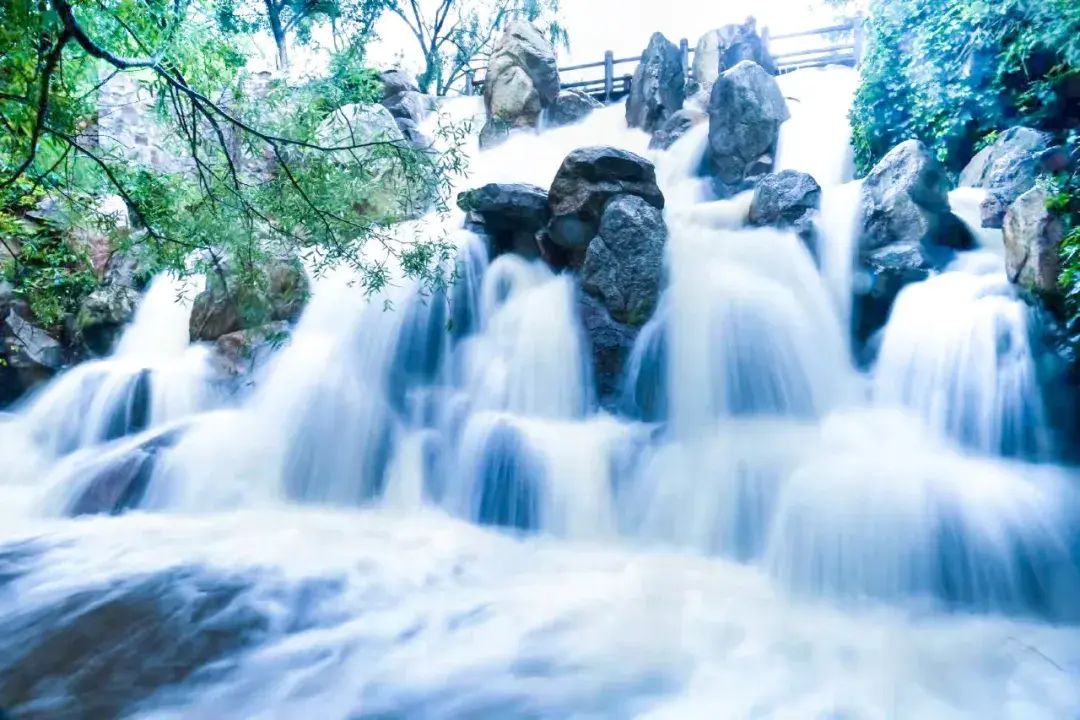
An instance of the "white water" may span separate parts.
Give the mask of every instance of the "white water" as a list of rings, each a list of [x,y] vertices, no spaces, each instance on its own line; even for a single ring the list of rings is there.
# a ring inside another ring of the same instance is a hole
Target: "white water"
[[[704,183],[692,176],[704,149],[698,128],[659,156],[646,150],[647,137],[621,125],[622,107],[604,109],[579,126],[514,139],[475,158],[470,186],[497,180],[548,185],[566,152],[585,144],[613,144],[655,157],[667,200],[669,289],[634,350],[627,380],[651,408],[639,419],[595,412],[587,341],[577,320],[574,280],[510,256],[489,261],[478,239],[447,221],[461,248],[462,280],[447,301],[402,285],[369,303],[344,271],[321,280],[290,341],[243,404],[203,413],[171,412],[161,423],[187,417],[178,444],[160,451],[141,512],[78,521],[41,518],[86,478],[69,478],[73,459],[124,453],[141,438],[84,448],[64,461],[17,451],[19,470],[0,469],[0,500],[16,509],[0,550],[0,659],[0,701],[39,712],[47,701],[102,717],[537,718],[1068,718],[1080,711],[1080,665],[1075,478],[1064,468],[1002,458],[1042,456],[1043,445],[1009,451],[1044,423],[1024,415],[1037,397],[1020,310],[988,254],[963,257],[954,270],[903,291],[888,327],[879,364],[869,379],[851,367],[848,337],[856,184],[851,182],[843,113],[853,82],[850,71],[830,69],[785,77],[785,94],[800,101],[783,133],[778,166],[818,173],[824,192],[818,265],[795,235],[739,228],[749,198],[702,203]],[[172,346],[171,358],[197,352],[166,340],[187,318],[148,297],[112,363],[136,348]],[[0,426],[3,448],[24,446],[38,423],[33,408]],[[5,684],[16,666],[40,677]],[[476,112],[471,98],[450,108],[457,117]],[[71,649],[50,656],[47,639]],[[67,624],[49,621],[63,607]]]

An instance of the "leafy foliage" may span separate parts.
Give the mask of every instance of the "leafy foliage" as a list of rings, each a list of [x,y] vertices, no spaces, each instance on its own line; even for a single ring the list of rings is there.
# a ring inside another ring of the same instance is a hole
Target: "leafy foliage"
[[[1080,4],[1072,0],[872,0],[869,24],[869,49],[863,65],[863,78],[852,115],[857,163],[864,173],[894,145],[909,138],[920,138],[953,172],[962,168],[977,149],[986,145],[1001,131],[1020,123],[1062,134],[1070,123],[1080,123],[1080,90]]]
[[[389,0],[389,8],[408,25],[419,45],[426,66],[416,80],[422,91],[444,96],[474,66],[486,63],[503,28],[512,20],[525,20],[536,24],[553,44],[568,47],[570,38],[560,20],[560,0]]]
[[[265,281],[267,263],[283,255],[301,258],[317,271],[341,264],[352,266],[369,292],[404,274],[437,286],[445,282],[440,264],[450,251],[439,236],[405,236],[394,224],[433,208],[445,207],[451,174],[463,172],[461,129],[445,124],[439,128],[444,152],[410,146],[395,133],[334,144],[320,135],[320,124],[348,103],[371,101],[377,93],[374,74],[365,68],[361,35],[334,59],[331,77],[296,90],[276,83],[263,92],[245,70],[249,50],[233,28],[222,27],[220,8],[209,0],[0,0],[0,236],[17,245],[10,276],[17,279],[39,317],[52,319],[67,311],[89,288],[85,259],[69,247],[26,233],[20,217],[43,198],[88,222],[110,222],[99,199],[117,195],[128,209],[134,231],[117,237],[118,251],[135,254],[148,272],[221,274],[225,265],[237,296]],[[97,136],[95,126],[99,86],[115,76],[127,76],[153,98],[168,152],[175,158],[168,170],[134,164],[124,148]],[[391,188],[384,181],[389,172],[396,178]]]

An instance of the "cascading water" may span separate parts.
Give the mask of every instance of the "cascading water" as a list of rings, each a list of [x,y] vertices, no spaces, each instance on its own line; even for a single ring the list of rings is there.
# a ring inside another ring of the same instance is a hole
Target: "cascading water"
[[[0,473],[0,499],[20,521],[0,533],[0,700],[27,717],[234,717],[407,718],[730,717],[1066,718],[1080,710],[1078,511],[1072,471],[1052,465],[1022,305],[1010,293],[993,250],[966,253],[947,271],[900,294],[870,377],[852,367],[849,339],[858,182],[852,182],[845,113],[856,78],[843,68],[783,77],[793,117],[784,127],[776,165],[813,173],[824,189],[815,253],[792,233],[743,227],[750,198],[715,201],[697,172],[708,140],[701,124],[664,152],[647,151],[647,135],[624,128],[621,107],[604,108],[579,125],[518,137],[476,156],[468,186],[508,181],[548,186],[566,152],[588,144],[614,144],[654,158],[667,200],[667,287],[630,355],[616,412],[599,411],[574,278],[515,256],[492,257],[456,214],[401,230],[449,233],[458,244],[458,282],[446,296],[399,283],[368,299],[345,270],[318,279],[303,317],[252,392],[231,404],[173,399],[203,397],[205,349],[186,346],[186,310],[157,302],[176,289],[157,281],[112,359],[73,369],[0,427],[4,449],[27,445]],[[57,507],[77,514],[92,468],[137,462],[146,492],[117,501],[135,510],[114,518],[56,519]],[[458,118],[477,114],[475,98],[447,107]],[[74,378],[94,372],[109,379],[84,392]],[[965,220],[974,198],[961,192],[952,203]]]

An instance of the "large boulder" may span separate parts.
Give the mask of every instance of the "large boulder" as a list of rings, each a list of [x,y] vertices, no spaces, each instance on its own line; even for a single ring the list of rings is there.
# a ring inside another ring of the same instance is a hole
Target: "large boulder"
[[[707,115],[703,109],[689,105],[671,115],[654,133],[649,145],[650,149],[667,150],[693,127],[699,123],[707,120]]]
[[[605,145],[575,149],[565,158],[556,175],[548,195],[552,218],[548,231],[551,243],[560,248],[573,254],[583,254],[592,239],[597,235],[605,207],[611,198],[621,195],[636,195],[657,209],[664,209],[664,198],[657,184],[655,168],[651,162],[632,153]]]
[[[1047,208],[1049,194],[1043,187],[1035,187],[1022,195],[1009,207],[1004,220],[1004,235],[1006,270],[1010,281],[1044,299],[1059,299],[1061,291],[1058,279],[1061,271],[1060,246],[1067,230],[1062,219]]]
[[[886,155],[865,179],[860,200],[855,288],[856,293],[853,317],[855,339],[862,343],[885,324],[897,295],[906,284],[920,281],[945,268],[953,260],[955,250],[971,248],[973,240],[967,228],[951,211],[948,198],[950,184],[946,172],[922,143],[912,140],[900,144]]]
[[[4,322],[3,333],[3,340],[9,365],[18,370],[24,371],[31,376],[49,377],[64,366],[64,347],[44,330],[32,324],[17,313],[15,308],[10,308]]]
[[[661,126],[670,116],[681,109],[686,98],[685,75],[679,48],[660,33],[653,33],[632,79],[630,94],[626,104],[626,117],[628,125],[651,133]]]
[[[743,24],[733,24],[709,31],[700,37],[695,48],[693,64],[693,79],[700,88],[709,90],[723,72],[743,61],[751,61],[761,66],[772,75],[777,74],[776,64],[756,30],[756,22],[751,18]]]
[[[709,121],[709,160],[720,194],[726,189],[730,192],[742,189],[745,181],[772,166],[781,125],[790,115],[785,99],[775,79],[759,65],[745,60],[723,73],[713,86],[708,107]]]
[[[817,255],[815,219],[821,203],[821,188],[815,179],[810,175],[792,170],[786,170],[779,173],[764,176],[755,187],[748,215],[749,224],[757,226],[771,226],[783,229],[794,229],[813,254]]]
[[[383,88],[382,99],[384,100],[404,92],[419,92],[419,89],[413,76],[405,70],[400,68],[394,68],[380,73],[380,78],[383,84]]]
[[[533,25],[522,21],[513,21],[508,24],[489,61],[484,88],[485,104],[489,120],[498,120],[515,127],[535,126],[543,110],[555,102],[559,94],[560,84],[554,48]]]
[[[257,288],[238,289],[233,286],[231,274],[225,269],[225,281],[215,273],[209,276],[206,289],[194,299],[189,325],[191,341],[215,341],[223,335],[276,322],[292,322],[298,319],[309,297],[309,284],[304,270],[295,259],[283,258],[272,262]]]
[[[659,299],[667,234],[662,211],[638,196],[623,195],[614,198],[606,206],[601,221],[598,236],[589,244],[581,270],[582,286],[584,290],[600,299],[615,321],[639,328],[651,317]]]
[[[550,218],[547,191],[539,187],[523,184],[489,184],[480,188],[466,191],[458,195],[457,203],[460,208],[480,220],[486,235],[490,238],[489,257],[493,258],[510,251],[529,258],[539,257],[536,234],[546,226]]]
[[[435,102],[432,97],[415,91],[407,90],[382,100],[381,104],[388,109],[393,117],[400,119],[408,119],[416,123],[421,123],[435,107]]]
[[[139,299],[138,293],[131,287],[111,285],[99,288],[85,298],[76,316],[76,331],[90,355],[99,356],[108,355],[113,349],[126,324],[132,319]]]
[[[869,251],[899,242],[909,244],[924,243],[964,248],[970,244],[970,237],[957,233],[948,197],[951,186],[947,173],[921,142],[910,140],[895,147],[872,170],[863,183],[860,211],[860,248]]]
[[[986,148],[976,155],[961,174],[959,185],[987,189],[987,195],[980,208],[983,228],[1001,228],[1007,208],[1023,194],[1033,188],[1038,174],[1044,170],[1043,157],[1053,163],[1054,153],[1046,154],[1051,150],[1052,137],[1045,133],[1023,127],[1014,127],[1002,134],[993,145]]]
[[[279,321],[250,329],[237,331],[223,335],[215,341],[211,358],[212,365],[219,377],[225,380],[250,377],[260,365],[278,349],[288,342],[290,335],[290,327],[287,322]]]
[[[561,91],[555,101],[548,109],[545,115],[546,124],[550,127],[560,127],[580,122],[594,110],[603,107],[601,103],[582,91],[572,89]]]
[[[579,314],[582,326],[590,345],[593,375],[601,407],[613,411],[618,403],[624,368],[633,348],[638,332],[635,328],[614,320],[601,302],[590,295],[582,293],[579,300]]]

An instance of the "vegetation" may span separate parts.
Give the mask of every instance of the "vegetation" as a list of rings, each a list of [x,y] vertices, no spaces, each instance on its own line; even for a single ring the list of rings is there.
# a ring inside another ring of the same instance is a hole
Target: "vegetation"
[[[262,285],[271,260],[284,254],[301,258],[318,271],[340,263],[353,267],[367,291],[376,291],[394,278],[396,270],[431,284],[445,283],[441,268],[451,249],[443,238],[408,236],[393,227],[400,220],[446,204],[450,176],[463,170],[461,129],[444,124],[440,130],[447,152],[413,148],[391,133],[328,138],[319,128],[346,104],[376,101],[381,87],[364,64],[364,28],[331,61],[331,77],[297,89],[278,84],[257,98],[248,93],[253,84],[245,68],[251,45],[240,26],[223,26],[221,7],[205,0],[0,0],[0,234],[9,278],[43,323],[58,322],[92,287],[97,278],[85,253],[63,238],[61,229],[31,222],[34,208],[47,204],[73,228],[114,221],[102,208],[102,198],[117,195],[127,207],[133,231],[115,234],[116,251],[135,254],[147,272],[206,273],[244,288]],[[120,75],[136,81],[153,100],[175,169],[142,166],[129,161],[123,149],[96,135],[97,98],[103,84]],[[295,32],[330,6],[288,5]],[[385,192],[388,167],[394,172],[395,190],[408,200],[390,204],[371,201]]]
[[[467,70],[478,65],[486,64],[502,30],[510,20],[520,19],[535,23],[555,45],[568,46],[569,38],[559,19],[559,0],[389,0],[389,9],[407,24],[417,42],[424,61],[424,69],[417,79],[420,90],[444,96],[456,83],[462,81]]]
[[[1001,132],[1019,124],[1051,133],[1059,141],[1076,147],[1080,130],[1080,4],[1074,0],[869,0],[868,49],[862,70],[863,78],[852,113],[853,139],[859,171],[866,172],[894,145],[912,137],[923,141],[952,173],[960,171],[980,149],[993,143]],[[1080,316],[1080,176],[1065,174],[1041,179],[1053,190],[1052,210],[1060,214],[1071,230],[1062,248],[1064,271],[1061,279],[1073,325]]]

